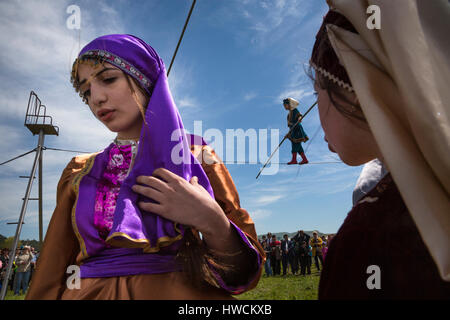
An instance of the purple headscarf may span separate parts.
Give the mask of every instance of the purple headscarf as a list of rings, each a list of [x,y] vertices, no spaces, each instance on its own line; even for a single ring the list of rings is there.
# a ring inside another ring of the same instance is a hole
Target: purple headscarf
[[[125,34],[113,34],[99,37],[88,44],[82,49],[78,57],[79,59],[94,58],[99,58],[115,66],[136,79],[145,90],[152,95],[146,109],[144,124],[141,131],[138,150],[133,168],[122,184],[117,200],[112,230],[107,238],[107,243],[122,247],[136,247],[143,248],[145,252],[157,252],[164,247],[178,247],[179,241],[183,236],[184,230],[181,226],[158,215],[150,212],[143,212],[138,206],[138,201],[152,201],[133,192],[131,188],[136,182],[136,178],[141,175],[151,175],[156,168],[165,168],[188,181],[194,176],[198,176],[198,181],[210,194],[214,198],[213,192],[208,179],[200,164],[190,151],[190,146],[183,127],[182,121],[169,89],[164,63],[155,50],[142,40],[134,36]]]

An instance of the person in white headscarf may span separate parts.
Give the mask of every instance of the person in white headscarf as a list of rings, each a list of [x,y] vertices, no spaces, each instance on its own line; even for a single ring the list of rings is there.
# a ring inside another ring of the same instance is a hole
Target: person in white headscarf
[[[327,0],[331,6],[317,35],[310,62],[318,96],[319,115],[330,150],[336,152],[347,165],[357,166],[378,158],[387,172],[376,185],[358,199],[330,245],[319,285],[319,299],[367,299],[371,298],[392,299],[448,299],[450,295],[450,114],[448,106],[450,102],[450,66],[448,55],[450,48],[448,33],[450,29],[450,3],[445,0],[422,1],[416,0]],[[379,29],[367,22],[374,18],[367,14],[369,6],[380,14]]]
[[[287,123],[290,130],[287,136],[291,142],[292,148],[291,147],[292,158],[288,165],[297,164],[297,153],[301,156],[302,160],[299,165],[306,164],[309,162],[305,154],[301,144],[303,142],[307,142],[309,139],[302,126],[298,121],[302,116],[296,107],[300,104],[298,101],[292,98],[287,98],[283,100],[283,105],[285,109],[289,111],[287,118]]]

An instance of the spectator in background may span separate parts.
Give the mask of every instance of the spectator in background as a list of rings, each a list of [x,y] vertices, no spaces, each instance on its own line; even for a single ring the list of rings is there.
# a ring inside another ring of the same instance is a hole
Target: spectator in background
[[[310,236],[302,231],[304,230],[299,230],[296,235],[292,238],[293,240],[300,243],[300,245],[303,241],[307,243],[308,244],[310,240]]]
[[[38,253],[36,252],[34,247],[31,247],[31,253],[33,257],[31,263],[31,267],[30,278],[29,282],[31,282],[31,280],[33,277],[34,272],[36,268],[36,262],[38,257]]]
[[[7,264],[5,255],[4,251],[5,252],[4,250],[0,250],[0,289],[1,289],[4,276],[3,275],[5,268],[6,270]]]
[[[291,239],[289,242],[289,245],[288,260],[291,267],[292,274],[295,275],[298,271],[299,266],[298,259],[297,251],[298,251],[296,247],[296,243],[295,241]]]
[[[0,274],[2,270],[7,267],[7,262],[8,258],[6,249],[2,249],[1,251],[0,249],[0,261],[2,265],[2,267],[0,267]]]
[[[264,234],[261,239],[258,239],[258,241],[259,241],[262,246],[263,244],[263,243],[267,241],[266,237]]]
[[[296,235],[292,238],[298,245],[297,246],[297,256],[299,260],[299,249],[302,243],[302,242],[306,242],[308,248],[309,246],[309,244],[310,236],[302,231],[304,230],[299,230]]]
[[[276,275],[280,275],[281,273],[281,261],[282,257],[281,252],[281,242],[277,240],[275,235],[272,235],[272,240],[270,245],[272,249],[271,261],[272,265],[273,274]]]
[[[326,241],[326,242],[323,247],[322,252],[323,260],[325,260],[326,254],[327,254],[331,239],[332,239],[332,235],[331,234],[327,236]]]
[[[17,283],[17,279],[16,275],[18,266],[17,265],[17,259],[18,257],[21,253],[23,249],[23,246],[21,246],[18,250],[17,248],[13,257],[11,253],[9,258],[13,258],[12,273],[11,271],[10,278],[10,287],[13,292],[16,292]]]
[[[270,247],[268,239],[266,239],[266,236],[263,236],[262,238],[261,244],[264,250],[266,257],[265,266],[264,264],[265,272],[267,277],[272,276],[273,274],[271,267],[271,247]]]
[[[269,245],[271,244],[272,240],[272,235],[269,231],[267,234],[267,241]]]
[[[321,235],[323,236],[318,237],[322,239],[322,246],[321,250],[322,254],[322,258],[323,258],[323,254],[325,250],[326,251],[328,245],[327,242],[327,236],[325,235]]]
[[[314,258],[316,267],[320,272],[319,259],[323,268],[322,246],[323,244],[322,238],[318,237],[318,234],[315,230],[313,233],[313,237],[310,241],[310,244],[312,248],[312,255]]]
[[[288,260],[289,250],[289,244],[290,242],[287,234],[285,234],[283,235],[283,239],[281,242],[282,263],[283,269],[283,275],[284,277],[287,273],[289,258]]]
[[[306,244],[308,251],[308,265],[309,269],[311,269],[312,263],[312,248],[308,242],[307,245]]]
[[[9,261],[9,254],[10,250],[8,248],[4,248],[2,251],[1,255],[0,253],[0,258],[2,262],[3,266],[4,267],[0,269],[0,283],[2,284],[4,279]],[[10,278],[11,280],[12,275],[11,273]],[[10,285],[12,288],[12,285],[10,281]]]
[[[306,269],[309,275],[310,273],[311,275],[311,265],[309,261],[309,245],[304,241],[303,241],[299,249],[298,254],[299,254],[300,268],[301,268],[300,273],[301,275],[305,275]]]
[[[17,257],[16,262],[17,266],[16,275],[16,285],[14,295],[19,295],[21,288],[24,295],[28,288],[29,281],[31,272],[31,264],[33,257],[30,246],[25,246],[23,249],[21,254]]]

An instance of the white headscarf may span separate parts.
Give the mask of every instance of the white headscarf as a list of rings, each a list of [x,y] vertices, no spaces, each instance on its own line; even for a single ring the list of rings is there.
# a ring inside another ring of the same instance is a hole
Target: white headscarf
[[[394,179],[425,244],[434,260],[443,279],[450,282],[450,107],[450,70],[449,61],[450,43],[448,34],[450,30],[450,6],[447,0],[420,1],[416,0],[329,0],[332,6],[349,20],[358,31],[359,35],[347,31],[332,25],[327,26],[329,38],[342,64],[346,69],[363,111],[383,156],[386,164]],[[381,13],[381,28],[372,30],[367,27],[366,22],[370,15],[366,12],[368,5],[378,5]]]
[[[288,103],[290,110],[292,110],[296,108],[299,104],[300,103],[296,100],[292,98],[286,98],[283,102],[287,100],[288,100],[289,103]]]

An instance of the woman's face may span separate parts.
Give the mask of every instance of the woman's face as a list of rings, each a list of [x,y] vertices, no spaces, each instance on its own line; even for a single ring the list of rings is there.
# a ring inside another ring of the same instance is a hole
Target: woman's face
[[[108,63],[104,63],[104,65],[96,68],[86,64],[80,64],[78,68],[78,77],[81,84],[80,89],[81,94],[84,95],[91,110],[97,119],[98,119],[110,130],[118,133],[117,137],[120,139],[132,139],[139,138],[143,120],[141,113],[129,87],[125,74],[118,68]],[[130,81],[141,104],[144,104],[145,98],[135,85],[133,81]]]
[[[375,158],[381,158],[380,154],[374,138],[370,130],[366,124],[357,119],[350,118],[340,113],[332,103],[326,90],[320,88],[316,82],[314,86],[318,96],[318,107],[321,124],[325,134],[325,140],[328,144],[330,151],[337,153],[343,162],[352,166],[357,166],[365,163]],[[336,97],[335,99],[344,107],[350,110],[352,107],[349,103],[340,100]],[[356,102],[356,95],[347,92],[348,100]]]

